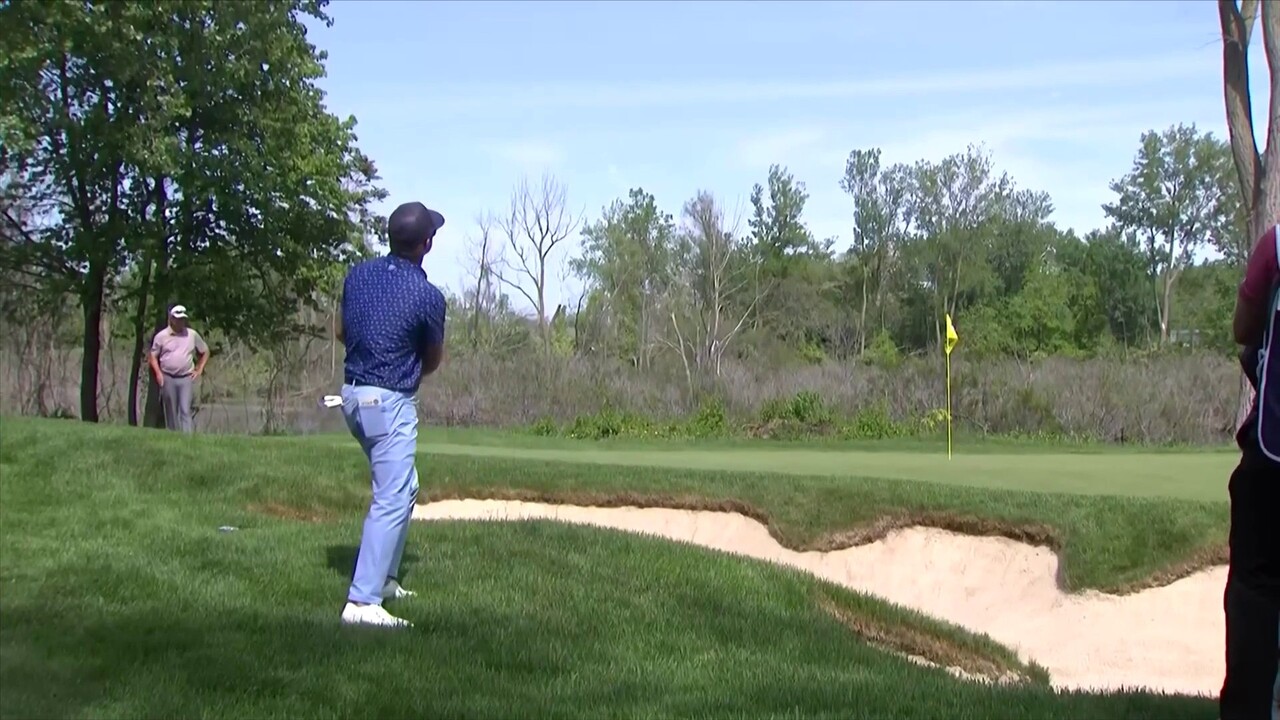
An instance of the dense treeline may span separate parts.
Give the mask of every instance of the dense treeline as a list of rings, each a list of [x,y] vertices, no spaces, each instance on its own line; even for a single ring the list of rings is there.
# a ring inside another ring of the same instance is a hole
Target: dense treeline
[[[1111,180],[1106,227],[1082,234],[1054,225],[1052,198],[1037,188],[1021,187],[980,144],[944,157],[889,164],[874,147],[851,150],[842,177],[798,179],[777,164],[751,188],[749,216],[731,219],[714,192],[662,199],[638,187],[588,218],[571,214],[568,189],[551,176],[517,182],[507,208],[491,211],[469,230],[472,278],[452,291],[449,363],[423,394],[429,418],[456,423],[567,425],[582,417],[631,417],[632,426],[724,412],[726,427],[769,425],[783,407],[821,405],[819,425],[874,414],[901,429],[934,419],[942,402],[939,345],[944,314],[954,316],[962,338],[957,370],[957,420],[981,431],[1050,433],[1136,441],[1218,441],[1231,430],[1237,379],[1229,327],[1235,287],[1275,182],[1244,151],[1227,38],[1228,138],[1182,124],[1137,137],[1131,171]],[[302,17],[326,20],[323,1],[46,3],[22,0],[0,6],[0,255],[4,410],[155,423],[155,391],[143,392],[142,346],[176,296],[199,306],[201,326],[219,354],[201,388],[206,428],[219,407],[252,407],[238,429],[295,429],[318,420],[303,410],[340,375],[341,351],[333,338],[338,281],[349,262],[374,251],[381,221],[372,208],[385,194],[372,161],[357,148],[353,118],[337,119],[323,105],[324,54],[307,40]],[[837,183],[849,195],[849,237],[816,238],[805,224],[806,182]],[[554,305],[552,284],[565,272],[578,276],[588,289],[566,305]],[[1252,28],[1258,5],[1228,3],[1237,18]]]
[[[1101,353],[1190,346],[1225,353],[1233,346],[1229,333],[1231,302],[1250,241],[1233,182],[1227,143],[1189,126],[1144,134],[1131,172],[1111,182],[1116,198],[1104,207],[1112,225],[1082,237],[1054,225],[1049,195],[1020,187],[978,146],[947,157],[883,167],[878,149],[852,151],[840,184],[850,196],[852,243],[839,248],[835,239],[816,239],[804,223],[805,185],[778,165],[751,191],[752,212],[744,227],[731,226],[715,196],[703,191],[671,213],[642,188],[615,202],[581,229],[582,249],[568,264],[589,286],[578,307],[563,309],[571,339],[559,338],[527,258],[539,259],[537,239],[522,232],[521,216],[556,216],[530,225],[558,229],[566,192],[547,177],[538,193],[517,192],[510,218],[498,218],[478,242],[475,288],[467,288],[460,304],[475,312],[467,342],[492,352],[517,352],[518,342],[493,342],[495,314],[511,307],[512,298],[528,297],[547,348],[622,358],[643,370],[665,353],[693,370],[713,373],[724,356],[781,365],[929,353],[938,345],[944,313],[961,323],[968,357],[1092,356]]]

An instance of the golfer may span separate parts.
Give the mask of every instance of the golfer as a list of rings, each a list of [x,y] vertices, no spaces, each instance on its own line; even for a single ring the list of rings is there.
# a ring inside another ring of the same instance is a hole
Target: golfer
[[[1230,510],[1229,567],[1224,603],[1226,627],[1226,674],[1219,700],[1221,720],[1266,720],[1280,717],[1280,536],[1280,324],[1280,240],[1275,225],[1259,240],[1248,261],[1245,277],[1239,289],[1232,330],[1237,342],[1245,348],[1240,358],[1256,391],[1255,403],[1236,437],[1242,456],[1229,481]]]
[[[154,335],[148,355],[148,363],[159,388],[164,417],[167,429],[190,433],[194,432],[193,405],[194,382],[201,377],[210,355],[208,346],[198,332],[189,327],[188,310],[181,304],[172,306],[168,314],[167,325]]]
[[[341,391],[343,413],[352,435],[358,440],[371,465],[372,499],[364,525],[355,571],[341,619],[343,623],[408,628],[412,623],[387,613],[381,602],[412,596],[397,580],[411,515],[420,486],[415,465],[418,416],[415,397],[422,378],[438,369],[442,359],[447,305],[443,293],[428,280],[421,264],[445,218],[416,201],[398,206],[389,217],[387,228],[390,255],[358,263],[347,273],[343,289],[340,337],[345,345],[344,382]]]

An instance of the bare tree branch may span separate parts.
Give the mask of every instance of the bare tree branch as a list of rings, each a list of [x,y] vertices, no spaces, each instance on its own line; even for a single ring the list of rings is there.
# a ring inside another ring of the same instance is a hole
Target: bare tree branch
[[[573,235],[580,225],[581,217],[571,217],[567,208],[565,187],[548,174],[544,174],[537,188],[531,188],[526,178],[521,179],[512,194],[508,214],[496,222],[507,239],[507,247],[519,260],[518,266],[513,265],[505,256],[495,266],[495,277],[503,284],[521,293],[529,302],[537,314],[538,327],[546,348],[550,346],[549,320],[546,295],[550,258],[556,247]]]
[[[475,283],[472,295],[471,342],[473,349],[481,345],[481,321],[492,322],[497,303],[493,293],[494,244],[492,239],[494,220],[490,214],[484,213],[475,218],[481,235],[468,245],[468,258],[473,263]]]
[[[699,192],[697,196],[686,203],[682,213],[685,226],[685,237],[692,260],[684,285],[690,309],[696,320],[696,332],[691,334],[684,331],[675,312],[671,312],[671,322],[680,345],[667,342],[670,347],[677,348],[691,378],[692,369],[720,374],[722,356],[743,328],[769,287],[754,282],[756,292],[748,299],[741,298],[741,293],[753,285],[749,270],[740,264],[744,259],[732,233],[726,229],[723,210],[709,192]],[[731,318],[724,317],[732,303],[738,306]]]

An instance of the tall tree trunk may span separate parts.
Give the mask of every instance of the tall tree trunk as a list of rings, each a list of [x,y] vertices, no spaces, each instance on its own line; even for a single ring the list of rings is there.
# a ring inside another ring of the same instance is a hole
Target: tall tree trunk
[[[148,381],[146,397],[143,408],[143,427],[160,429],[165,427],[162,404],[161,406],[159,387],[152,372],[147,372]],[[165,326],[164,308],[163,304],[157,303],[157,320],[152,327],[152,333],[157,332]]]
[[[484,291],[485,269],[485,262],[483,255],[487,250],[487,246],[482,246],[482,259],[477,275],[477,280],[473,303],[471,323],[471,346],[473,350],[479,347],[479,336],[482,307],[482,292]]]
[[[860,323],[859,332],[860,336],[859,343],[859,356],[865,355],[867,342],[866,341],[867,330],[866,323],[866,314],[868,302],[867,284],[869,275],[865,268],[862,286],[862,301],[860,315]]]
[[[650,319],[649,304],[649,292],[642,284],[640,290],[640,311],[638,335],[638,347],[639,369],[643,371],[647,370],[650,364],[649,349],[650,330],[649,323]]]
[[[1170,324],[1171,318],[1170,316],[1174,282],[1172,267],[1167,272],[1163,284],[1163,291],[1159,309],[1160,319],[1160,345],[1162,348],[1167,346],[1169,340]]]
[[[154,266],[153,248],[148,246],[142,254],[142,272],[133,326],[134,340],[131,360],[128,393],[128,424],[135,427],[139,425],[139,412],[138,407],[140,374],[144,354],[146,333],[146,321],[151,291],[151,284]],[[161,176],[155,179],[148,205],[144,206],[143,211],[152,210],[156,237],[153,247],[159,247],[164,242],[166,198],[165,177]]]
[[[140,286],[133,326],[134,338],[130,369],[128,393],[128,424],[135,427],[139,425],[139,414],[138,407],[140,374],[145,344],[146,320],[151,287],[152,261],[148,257],[143,263],[143,271],[140,281]]]
[[[80,399],[80,416],[83,421],[96,423],[99,419],[97,396],[99,383],[99,369],[102,335],[101,328],[105,290],[105,269],[100,260],[90,261],[82,292],[82,302],[84,325],[82,351]]]
[[[1250,241],[1255,244],[1268,227],[1280,220],[1280,11],[1273,2],[1218,0],[1220,25],[1223,42],[1223,86],[1229,138],[1243,202],[1248,210]],[[1261,13],[1263,40],[1269,75],[1269,117],[1265,149],[1259,155],[1256,130],[1253,121],[1249,79],[1248,50],[1254,25]],[[1242,374],[1236,422],[1237,429],[1242,425],[1253,404],[1253,389]]]
[[[153,291],[153,323],[152,332],[157,332],[167,324],[167,302],[170,290],[168,263],[168,244],[162,237],[155,260],[152,285]],[[148,387],[143,414],[143,426],[151,428],[164,428],[164,421],[158,386],[152,373],[148,372]]]

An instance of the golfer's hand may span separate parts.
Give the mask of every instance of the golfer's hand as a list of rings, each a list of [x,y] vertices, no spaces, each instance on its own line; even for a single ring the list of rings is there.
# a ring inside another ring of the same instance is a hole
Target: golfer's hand
[[[158,387],[163,387],[164,383],[164,375],[156,375],[155,378]]]
[[[199,380],[203,373],[203,369],[195,369],[193,372],[193,380]]]

